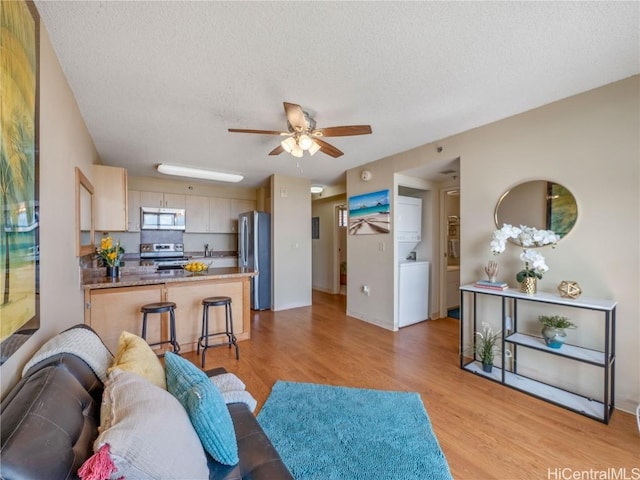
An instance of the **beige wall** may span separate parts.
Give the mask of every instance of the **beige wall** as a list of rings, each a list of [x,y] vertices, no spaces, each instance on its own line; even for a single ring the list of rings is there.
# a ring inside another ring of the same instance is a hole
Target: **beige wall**
[[[281,310],[311,305],[311,208],[310,185],[309,179],[279,175],[273,175],[271,179],[272,245],[272,287],[273,291],[272,300],[272,310]]]
[[[97,153],[52,47],[46,30],[41,23],[40,60],[40,152],[39,158],[40,178],[40,293],[41,328],[11,358],[0,367],[2,394],[20,378],[22,368],[28,358],[49,338],[63,329],[83,321],[83,293],[80,287],[80,272],[75,250],[75,174],[74,167],[78,166],[91,180],[91,165],[98,162]]]
[[[464,223],[461,233],[461,283],[470,283],[482,276],[482,268],[491,257],[488,245],[494,227],[493,214],[496,202],[503,192],[522,181],[546,178],[562,184],[572,191],[578,202],[579,217],[574,230],[553,249],[543,249],[550,270],[539,283],[540,290],[553,292],[562,280],[577,280],[582,288],[585,296],[618,300],[617,318],[616,403],[619,408],[631,410],[640,402],[640,360],[638,345],[640,338],[639,272],[640,218],[640,120],[640,76],[630,78],[488,125],[441,140],[437,143],[449,157],[461,157],[461,217]],[[378,239],[359,239],[356,249],[349,243],[349,272],[357,284],[377,272],[381,289],[365,299],[356,291],[349,290],[348,310],[358,312],[374,323],[388,320],[392,313],[388,306],[393,303],[390,282],[394,275],[390,258],[374,250]],[[367,190],[393,185],[392,172],[414,167],[417,163],[434,162],[439,157],[434,143],[367,165],[379,182]],[[503,278],[515,285],[515,273],[522,268],[517,249],[509,249],[498,258]],[[348,195],[362,193],[363,185],[359,178],[360,167],[347,172]]]

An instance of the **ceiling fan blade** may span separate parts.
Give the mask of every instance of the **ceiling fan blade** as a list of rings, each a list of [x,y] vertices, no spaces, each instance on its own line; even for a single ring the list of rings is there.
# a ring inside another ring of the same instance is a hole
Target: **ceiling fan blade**
[[[280,145],[279,145],[268,154],[270,155],[278,155],[284,151],[284,148]]]
[[[320,136],[328,137],[349,136],[371,134],[372,130],[370,125],[352,125],[350,126],[342,126],[323,128],[318,129],[314,130],[313,135],[317,134]]]
[[[289,124],[297,131],[304,131],[308,128],[305,120],[304,113],[300,105],[283,102],[284,108]]]
[[[234,133],[247,133],[258,134],[273,135],[277,135],[281,136],[290,135],[290,133],[286,132],[266,130],[244,129],[235,129],[231,128],[227,131]]]
[[[343,155],[343,152],[326,142],[317,138],[313,139],[320,147],[320,151],[335,158]]]

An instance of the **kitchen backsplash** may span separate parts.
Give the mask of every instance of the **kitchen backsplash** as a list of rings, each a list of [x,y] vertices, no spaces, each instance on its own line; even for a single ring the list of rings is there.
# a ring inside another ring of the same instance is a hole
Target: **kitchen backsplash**
[[[109,234],[115,241],[120,240],[121,244],[127,253],[139,253],[139,248],[141,243],[184,243],[184,252],[197,252],[204,251],[204,244],[209,244],[209,249],[215,251],[237,251],[237,234],[211,234],[189,233],[170,231],[146,231],[144,232],[109,232]],[[96,232],[96,244],[99,244],[100,240],[103,236],[103,232]],[[181,238],[175,237],[176,233]],[[164,234],[170,234],[168,237]]]

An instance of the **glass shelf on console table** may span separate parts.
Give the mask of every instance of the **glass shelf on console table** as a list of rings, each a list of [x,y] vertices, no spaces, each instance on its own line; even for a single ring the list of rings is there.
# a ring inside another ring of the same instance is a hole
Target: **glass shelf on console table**
[[[608,423],[614,407],[615,367],[615,323],[617,301],[582,297],[577,299],[563,298],[556,294],[542,292],[532,295],[525,294],[516,289],[493,290],[470,285],[460,286],[460,368],[605,423]],[[518,306],[520,302],[534,302],[591,311],[603,317],[602,336],[598,349],[594,349],[566,344],[559,349],[547,347],[543,338],[518,331]],[[517,358],[519,347],[557,356],[572,361],[594,366],[603,372],[603,390],[601,399],[592,398],[550,384],[537,379],[533,379],[519,373]],[[482,321],[478,317],[479,296],[491,296],[499,300],[499,306],[492,307],[501,310],[502,332],[500,357],[503,368],[494,367],[489,373],[483,371],[482,364],[470,354],[474,349],[476,338],[472,332],[482,331],[478,326]],[[465,330],[470,337],[471,347],[465,348]],[[507,346],[513,358],[507,359]],[[470,331],[468,322],[473,322]],[[508,359],[510,365],[505,368]]]

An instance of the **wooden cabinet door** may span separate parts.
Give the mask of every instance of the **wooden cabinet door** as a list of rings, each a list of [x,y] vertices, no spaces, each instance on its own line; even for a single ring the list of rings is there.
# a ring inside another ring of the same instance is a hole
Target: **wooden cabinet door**
[[[127,230],[130,232],[140,232],[141,210],[140,212],[141,202],[140,200],[141,196],[141,192],[136,190],[128,190],[128,220],[127,224],[128,226]]]
[[[210,201],[209,197],[202,196],[186,195],[186,233],[208,233],[210,230]]]
[[[256,202],[253,200],[235,199],[230,200],[230,228],[232,233],[237,233],[238,229],[237,225],[238,223],[238,215],[242,213],[255,210],[256,206]]]
[[[141,191],[140,196],[141,207],[155,207],[160,208],[164,206],[164,194],[161,192],[153,192]]]
[[[167,208],[182,208],[182,209],[186,208],[186,195],[180,194],[164,193],[164,207]]]
[[[140,336],[142,329],[142,314],[139,309],[145,304],[162,301],[162,293],[164,285],[148,285],[150,286],[127,287],[88,290],[85,315],[85,321],[95,330],[112,353],[116,354],[119,336],[123,330]],[[168,314],[155,315],[148,315],[147,326],[147,341],[151,343],[168,339]]]
[[[230,212],[230,199],[226,198],[210,197],[210,224],[211,232],[216,233],[233,233]]]
[[[128,210],[127,201],[127,170],[119,167],[112,167],[100,165],[93,165],[94,204],[95,220],[95,231],[126,231]]]

